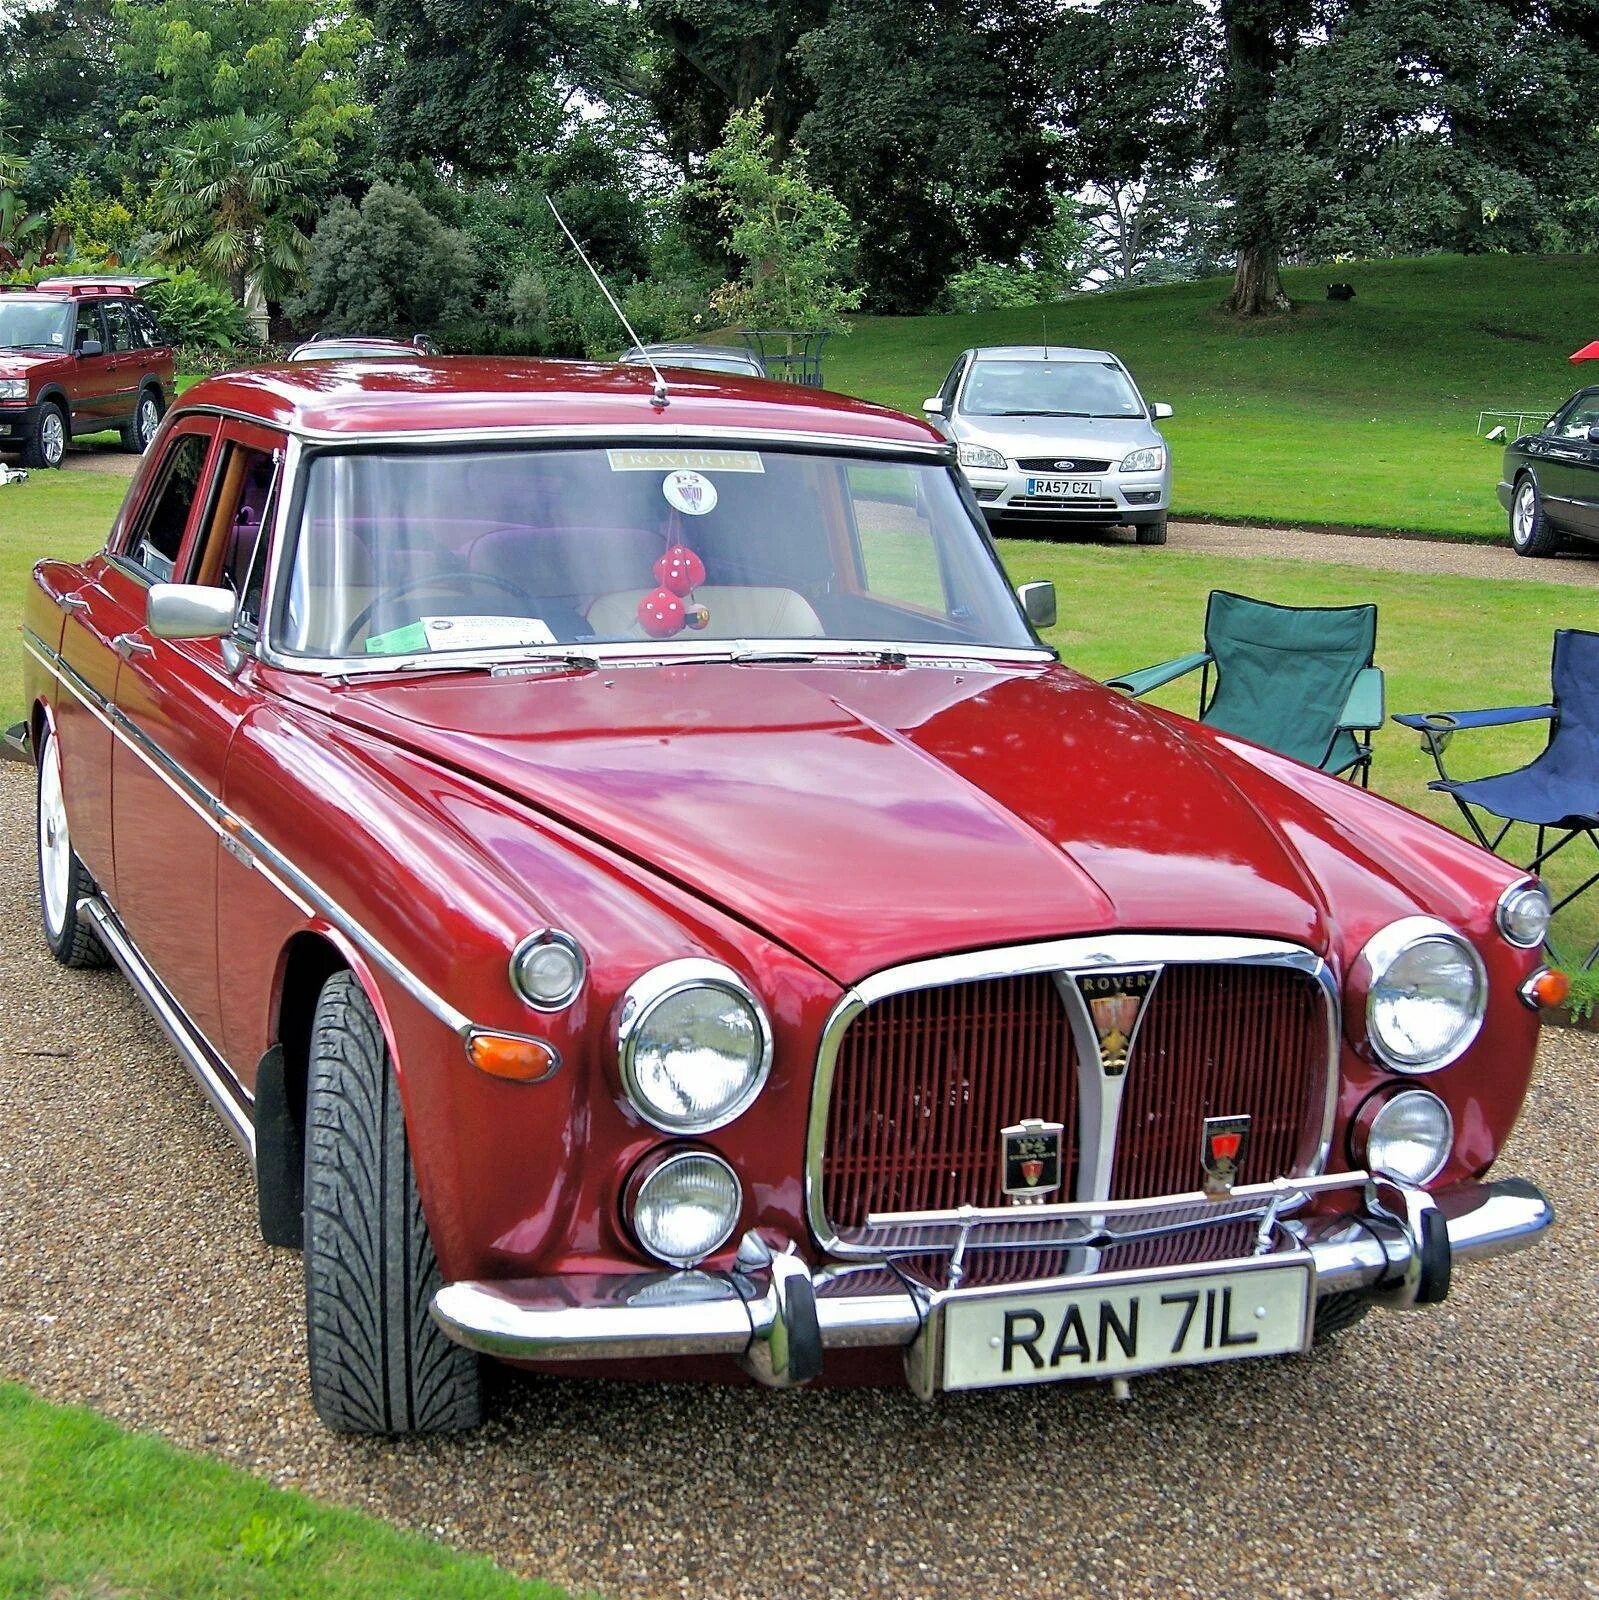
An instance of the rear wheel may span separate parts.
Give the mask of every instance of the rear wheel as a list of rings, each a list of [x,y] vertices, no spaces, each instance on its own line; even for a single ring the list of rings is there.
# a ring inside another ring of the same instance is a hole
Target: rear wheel
[[[37,856],[43,930],[50,951],[58,962],[73,969],[105,965],[106,953],[93,929],[79,916],[78,901],[96,893],[95,883],[72,847],[64,801],[61,765],[56,735],[46,726],[39,755],[36,815],[37,829]]]
[[[64,460],[69,434],[66,414],[58,403],[51,401],[39,405],[32,431],[24,445],[23,454],[24,465],[34,468],[59,468]]]
[[[150,387],[141,393],[134,415],[131,421],[121,429],[121,443],[123,448],[131,453],[142,454],[147,448],[160,421],[162,411],[159,393]]]
[[[475,1354],[450,1341],[430,1316],[428,1306],[441,1281],[416,1186],[396,1079],[374,1008],[353,973],[333,975],[323,987],[314,1019],[306,1107],[304,1258],[310,1378],[314,1407],[325,1424],[340,1431],[389,1435],[466,1430],[482,1420],[480,1364]]]
[[[1556,554],[1562,545],[1561,535],[1548,518],[1536,483],[1530,474],[1521,478],[1516,485],[1510,515],[1510,528],[1513,544],[1518,554],[1529,557],[1541,557]]]

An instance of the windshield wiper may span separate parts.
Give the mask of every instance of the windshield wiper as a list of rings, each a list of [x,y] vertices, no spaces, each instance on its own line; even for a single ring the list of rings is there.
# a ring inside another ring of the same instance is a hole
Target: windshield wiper
[[[879,665],[899,667],[907,664],[906,651],[883,647],[869,647],[825,651],[783,647],[768,648],[746,647],[730,651],[729,660],[734,664],[812,664],[833,661],[870,661]]]
[[[0,351],[41,350],[51,351],[62,348],[47,341],[23,341],[15,344],[0,344]]]
[[[597,657],[577,652],[491,659],[452,660],[444,656],[436,657],[414,656],[382,667],[375,659],[371,670],[361,670],[340,674],[347,679],[391,674],[480,673],[503,676],[519,675],[548,670],[595,671],[600,665]]]

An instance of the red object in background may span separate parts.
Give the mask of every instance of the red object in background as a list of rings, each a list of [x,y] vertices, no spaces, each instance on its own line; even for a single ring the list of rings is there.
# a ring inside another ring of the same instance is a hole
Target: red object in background
[[[1591,360],[1599,360],[1599,341],[1594,341],[1586,345],[1570,356],[1570,363],[1579,363]]]

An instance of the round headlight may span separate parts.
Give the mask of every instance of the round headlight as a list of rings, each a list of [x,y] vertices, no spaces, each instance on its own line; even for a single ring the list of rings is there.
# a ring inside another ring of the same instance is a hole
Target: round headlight
[[[686,1151],[672,1154],[651,1169],[634,1186],[630,1204],[630,1222],[637,1241],[647,1252],[675,1266],[688,1267],[704,1259],[727,1241],[736,1226],[744,1200],[738,1179],[724,1160],[706,1151]]]
[[[771,1027],[759,1003],[733,971],[710,962],[686,959],[653,969],[629,988],[623,1000],[619,1034],[622,1081],[629,1098],[646,1121],[667,1132],[706,1132],[732,1121],[752,1103],[771,1069],[772,1045]]]
[[[1449,1108],[1436,1096],[1425,1090],[1403,1090],[1385,1101],[1372,1119],[1366,1139],[1366,1165],[1372,1172],[1382,1172],[1414,1185],[1425,1184],[1443,1168],[1453,1144],[1454,1128]]]
[[[584,960],[580,949],[571,936],[557,930],[545,929],[530,935],[519,943],[511,956],[510,973],[513,986],[526,1003],[538,1010],[562,1009],[575,998],[584,978]]]
[[[1449,1064],[1468,1048],[1478,1033],[1486,1005],[1486,976],[1475,948],[1448,926],[1432,918],[1418,917],[1398,921],[1374,935],[1362,952],[1356,971],[1365,975],[1367,1032],[1378,1057],[1398,1071],[1429,1072]]]
[[[1522,882],[1509,887],[1500,898],[1497,915],[1498,925],[1503,936],[1512,944],[1525,949],[1539,948],[1547,938],[1552,915],[1550,899],[1542,883]]]

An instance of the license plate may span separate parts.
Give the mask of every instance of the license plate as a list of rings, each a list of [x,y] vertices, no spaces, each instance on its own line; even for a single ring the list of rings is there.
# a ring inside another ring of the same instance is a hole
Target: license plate
[[[1055,1382],[1075,1378],[1117,1376],[1162,1368],[1299,1352],[1306,1348],[1314,1295],[1313,1271],[1308,1260],[1119,1282],[1055,1290],[1014,1292],[952,1299],[943,1304],[942,1388],[963,1389]]]
[[[1099,498],[1101,493],[1099,480],[1086,478],[1050,477],[1029,477],[1026,481],[1025,492],[1028,497],[1073,498]]]

